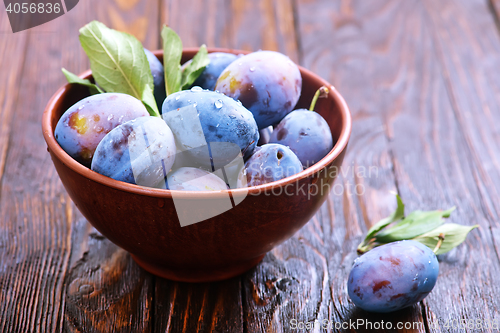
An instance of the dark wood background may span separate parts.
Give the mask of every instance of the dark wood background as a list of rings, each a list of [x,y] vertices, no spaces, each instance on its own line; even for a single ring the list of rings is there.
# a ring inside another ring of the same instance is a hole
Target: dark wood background
[[[328,320],[341,323],[363,319],[374,322],[408,323],[407,329],[378,330],[389,332],[490,332],[484,325],[495,320],[500,325],[500,250],[500,39],[500,0],[168,0],[82,0],[71,12],[45,25],[12,35],[5,10],[0,4],[0,332],[292,332],[289,322],[293,319],[303,322]],[[158,278],[137,267],[129,255],[100,235],[78,212],[60,183],[41,135],[41,114],[49,98],[64,81],[61,66],[78,73],[90,67],[78,40],[78,29],[95,18],[114,28],[134,34],[150,49],[160,48],[160,24],[167,23],[181,35],[184,45],[277,50],[330,81],[346,98],[355,122],[344,166],[347,172],[335,182],[346,190],[332,194],[313,219],[290,240],[270,252],[256,268],[243,275],[224,282],[205,284],[178,283]],[[358,244],[369,226],[390,213],[396,205],[391,191],[398,191],[410,210],[458,207],[449,221],[466,225],[479,224],[464,244],[441,258],[440,275],[435,289],[424,301],[408,309],[386,315],[373,315],[355,308],[347,296],[346,281]],[[484,326],[460,330],[452,325],[463,320],[471,327]],[[374,330],[350,327],[345,332],[369,332]],[[353,172],[372,167],[372,175]],[[319,329],[313,332],[338,332]]]

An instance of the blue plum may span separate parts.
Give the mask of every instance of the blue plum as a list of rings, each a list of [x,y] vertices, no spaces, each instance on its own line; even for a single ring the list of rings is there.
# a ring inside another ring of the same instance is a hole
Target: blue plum
[[[153,77],[154,87],[154,94],[155,100],[159,109],[161,109],[162,104],[166,97],[166,93],[164,72],[164,68],[162,64],[158,59],[150,50],[144,49],[146,55],[149,63],[151,72]]]
[[[167,183],[168,189],[172,190],[195,191],[216,191],[227,190],[227,185],[221,178],[205,170],[191,167],[182,167],[169,173],[167,179]]]
[[[189,165],[193,167],[202,167],[214,170],[223,167],[234,160],[239,155],[251,154],[259,139],[259,133],[254,118],[248,110],[234,100],[219,93],[202,89],[194,86],[192,89],[175,93],[168,96],[163,105],[162,110],[163,118],[173,131],[179,150],[190,158]]]
[[[297,156],[306,168],[316,163],[328,154],[333,149],[333,140],[329,125],[321,115],[315,112],[303,109],[293,111],[283,118],[271,134],[269,142],[282,144],[289,147]]]
[[[304,169],[298,157],[287,147],[279,144],[267,144],[260,147],[254,153],[247,161],[245,164],[245,169],[243,172],[247,179],[247,186],[256,186],[280,180],[298,173]]]
[[[61,147],[73,158],[89,168],[96,148],[105,135],[120,124],[139,117],[149,116],[149,113],[141,101],[129,95],[118,93],[104,93],[90,96],[81,100],[68,109],[62,116],[58,122],[55,129],[55,138]]]
[[[398,310],[412,305],[424,299],[432,290],[436,282],[439,271],[439,264],[433,251],[426,246],[416,241],[405,240],[376,247],[355,260],[348,279],[348,293],[352,301],[359,307],[367,311],[384,313]]]
[[[286,56],[280,53],[272,51],[259,51],[243,56],[229,65],[221,74],[217,81],[215,89],[226,95],[239,100],[246,108],[252,112],[260,129],[276,124],[294,108],[301,94],[302,79],[298,66]]]
[[[213,53],[209,53],[208,56],[210,63],[206,66],[204,70],[200,75],[195,81],[192,86],[198,86],[204,89],[214,90],[217,80],[220,75],[226,67],[238,58],[238,55],[222,52],[215,52]],[[191,60],[182,65],[183,69],[188,66],[191,62]]]
[[[171,130],[163,120],[157,117],[141,117],[122,124],[109,132],[97,146],[91,168],[94,171],[114,179],[134,184],[151,187],[164,187],[162,183],[174,163],[176,149],[175,140]]]

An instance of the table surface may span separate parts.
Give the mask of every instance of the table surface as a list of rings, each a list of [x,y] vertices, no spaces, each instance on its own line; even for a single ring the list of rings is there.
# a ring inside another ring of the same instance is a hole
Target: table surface
[[[496,331],[485,326],[499,320],[500,272],[500,74],[500,0],[254,0],[82,0],[70,13],[44,25],[12,35],[3,6],[0,15],[0,332],[298,332],[335,332],[339,329],[294,330],[290,320],[305,323],[327,320],[344,326],[348,332],[374,332],[368,325],[352,326],[358,319],[384,328],[379,332],[458,332],[457,324],[466,323],[465,332]],[[345,97],[353,115],[353,131],[344,164],[344,172],[336,181],[337,186],[313,219],[289,240],[271,251],[257,267],[238,277],[223,282],[200,284],[177,283],[156,277],[139,268],[128,254],[100,235],[79,213],[61,184],[46,149],[41,130],[41,114],[52,93],[65,82],[60,67],[79,73],[90,66],[79,44],[78,29],[95,18],[114,28],[132,33],[149,49],[160,48],[160,23],[167,23],[179,33],[185,46],[201,46],[277,50],[331,82]],[[347,297],[346,281],[358,244],[369,227],[396,208],[392,190],[400,193],[409,210],[457,207],[449,221],[466,225],[479,224],[462,245],[441,258],[439,280],[427,299],[408,309],[385,315],[374,315],[357,309]]]

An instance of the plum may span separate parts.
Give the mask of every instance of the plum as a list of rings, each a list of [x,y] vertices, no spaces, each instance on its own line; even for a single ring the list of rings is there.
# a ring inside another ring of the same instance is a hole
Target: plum
[[[154,89],[154,94],[155,100],[159,109],[161,109],[162,104],[166,97],[166,93],[164,72],[164,68],[162,64],[158,59],[150,50],[144,49],[146,55],[149,63],[151,72],[153,77]]]
[[[306,168],[316,163],[328,154],[333,147],[333,141],[331,132],[328,124],[322,116],[315,112],[305,109],[299,109],[291,112],[279,123],[271,134],[269,142],[282,144],[289,147],[297,156]]]
[[[192,86],[199,86],[204,89],[214,90],[216,82],[218,78],[224,69],[230,64],[238,58],[238,56],[234,54],[222,52],[216,52],[212,53],[209,53],[208,56],[210,63],[206,66],[204,70],[200,75],[195,81]],[[191,63],[191,59],[182,66],[183,69]]]
[[[324,86],[317,90],[314,96],[309,110],[305,109],[294,110],[283,118],[270,135],[269,142],[282,144],[290,148],[299,158],[301,162],[306,168],[316,163],[328,154],[333,147],[333,140],[330,128],[328,124],[322,116],[314,111],[317,100],[321,97],[327,97],[329,90]]]
[[[302,79],[298,66],[286,56],[280,53],[272,51],[258,51],[244,56],[230,64],[221,74],[217,81],[215,89],[226,95],[238,100],[249,110],[254,114],[259,130],[276,124],[294,108],[301,94]]]
[[[298,157],[287,147],[279,144],[267,144],[260,147],[254,153],[245,164],[245,169],[243,172],[247,179],[247,186],[256,186],[280,180],[298,173],[304,169]]]
[[[134,184],[151,187],[163,187],[161,184],[174,163],[176,148],[174,136],[167,124],[161,119],[157,117],[141,117],[122,124],[109,132],[97,146],[91,166],[92,170],[114,179]]]
[[[167,185],[168,189],[173,190],[198,191],[216,191],[227,190],[227,185],[221,178],[205,170],[191,167],[182,167],[169,173],[167,179]]]
[[[77,161],[90,168],[91,163],[96,147],[106,134],[119,125],[123,123],[139,117],[149,116],[149,113],[141,101],[129,95],[118,93],[104,93],[90,96],[81,100],[69,108],[62,116],[58,122],[55,129],[54,135],[61,148]]]
[[[193,87],[192,89],[175,93],[168,96],[163,104],[162,111],[163,118],[173,131],[179,150],[189,157],[190,166],[207,168],[212,171],[223,167],[234,160],[240,154],[251,154],[259,139],[259,133],[254,118],[248,110],[231,98],[216,92],[205,90],[199,87]]]
[[[355,260],[348,279],[348,293],[352,301],[359,307],[367,311],[384,313],[398,310],[412,305],[424,299],[432,290],[436,282],[439,271],[439,264],[433,250],[419,242],[411,240],[405,240],[382,245],[371,250]]]

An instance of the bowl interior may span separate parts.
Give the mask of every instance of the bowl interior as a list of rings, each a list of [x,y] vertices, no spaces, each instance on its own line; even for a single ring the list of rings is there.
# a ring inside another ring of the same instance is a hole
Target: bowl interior
[[[295,108],[308,108],[316,90],[323,86],[329,87],[330,91],[328,97],[318,99],[315,111],[322,115],[330,127],[333,137],[334,147],[327,156],[314,165],[291,177],[275,182],[245,189],[245,191],[260,191],[264,188],[271,188],[294,182],[302,178],[311,176],[329,165],[340,155],[347,145],[351,130],[351,117],[345,101],[335,88],[315,74],[304,68],[299,66],[303,80],[301,96]],[[53,96],[44,113],[42,125],[45,139],[50,149],[73,169],[86,176],[114,187],[139,192],[146,195],[169,196],[169,190],[155,189],[146,189],[142,187],[113,180],[98,174],[92,171],[75,161],[60,148],[53,135],[58,120],[67,109],[80,100],[89,96],[88,89],[82,86],[73,84],[66,84]],[[198,50],[197,48],[183,50],[182,63],[192,58]],[[238,54],[245,54],[250,52],[246,51],[227,49],[209,49],[208,52],[228,52]],[[80,77],[92,80],[91,70],[81,73]],[[163,62],[162,51],[154,51],[156,56]],[[195,192],[185,191],[187,195],[202,195],[203,192]],[[233,192],[237,192],[241,189],[227,190]]]

